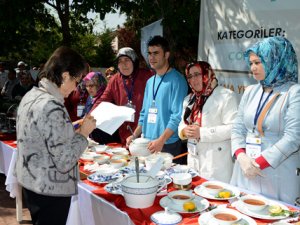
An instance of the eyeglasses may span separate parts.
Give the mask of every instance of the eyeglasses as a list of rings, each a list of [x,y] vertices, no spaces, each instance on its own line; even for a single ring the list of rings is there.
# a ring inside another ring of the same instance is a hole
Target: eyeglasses
[[[195,74],[189,74],[187,77],[188,80],[192,79],[194,77],[195,78],[199,76],[202,76],[202,74],[198,72],[193,73]]]

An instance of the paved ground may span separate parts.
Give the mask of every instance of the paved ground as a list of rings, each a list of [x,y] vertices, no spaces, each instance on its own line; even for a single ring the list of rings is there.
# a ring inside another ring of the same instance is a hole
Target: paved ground
[[[16,217],[16,210],[15,199],[9,197],[9,193],[5,190],[5,179],[6,179],[5,175],[1,174],[0,175],[0,225],[11,225],[28,224],[32,224],[30,214],[27,208],[24,208],[24,202],[23,205],[23,221],[19,222],[17,222]]]

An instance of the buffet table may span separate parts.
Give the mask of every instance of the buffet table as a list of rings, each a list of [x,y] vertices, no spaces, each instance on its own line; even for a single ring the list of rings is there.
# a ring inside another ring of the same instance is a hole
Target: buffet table
[[[22,221],[22,198],[21,189],[17,182],[16,178],[13,174],[14,167],[16,160],[17,154],[15,134],[8,134],[6,135],[1,135],[0,148],[0,172],[5,174],[6,176],[6,182],[5,180],[6,190],[10,193],[10,197],[15,198],[16,198],[16,218],[18,222]]]
[[[92,225],[103,224],[126,225],[141,224],[145,225],[150,224],[155,224],[150,220],[150,216],[155,212],[164,210],[159,204],[160,200],[166,195],[157,196],[153,206],[145,209],[134,209],[126,206],[123,196],[111,194],[104,190],[104,184],[96,184],[84,179],[78,183],[78,195],[72,197],[71,205],[67,222],[67,225]],[[22,201],[20,189],[13,174],[12,169],[15,163],[16,157],[16,143],[12,140],[0,141],[0,169],[4,172],[7,177],[6,181],[7,189],[12,197],[16,197],[17,213],[17,220],[22,222]],[[183,221],[179,224],[198,224],[198,219],[201,214],[198,212],[196,213],[182,213]],[[227,200],[209,200],[210,206],[217,206],[221,205],[228,208],[236,208]],[[192,185],[192,189],[206,181],[205,179],[204,179],[197,176],[193,178]],[[255,223],[260,224],[268,224],[275,221],[259,219],[255,219]],[[169,191],[173,190],[173,184],[169,183],[167,190]],[[299,208],[288,206],[292,210],[299,210]]]

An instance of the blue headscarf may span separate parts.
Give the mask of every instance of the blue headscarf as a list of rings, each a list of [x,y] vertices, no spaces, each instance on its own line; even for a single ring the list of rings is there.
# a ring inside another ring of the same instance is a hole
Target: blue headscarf
[[[277,87],[287,82],[288,81],[298,83],[298,66],[297,57],[294,49],[291,43],[284,37],[277,36],[275,37],[270,37],[258,42],[251,47],[247,49],[244,55],[246,62],[250,64],[249,57],[251,52],[255,53],[260,59],[264,67],[265,73],[265,79],[259,82],[265,87]]]

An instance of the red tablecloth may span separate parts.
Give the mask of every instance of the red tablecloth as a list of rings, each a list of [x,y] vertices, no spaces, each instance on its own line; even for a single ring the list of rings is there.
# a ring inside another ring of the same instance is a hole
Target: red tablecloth
[[[6,144],[11,146],[11,147],[15,148],[17,147],[16,140],[16,133],[1,133],[0,131],[0,141],[1,141]]]
[[[109,193],[104,190],[104,184],[99,185],[88,181],[89,180],[84,180],[85,183],[98,188],[93,191],[93,193],[105,199],[110,202],[114,203],[116,207],[125,212],[126,212],[133,222],[137,225],[154,225],[154,223],[150,221],[150,216],[154,213],[163,209],[159,204],[160,199],[165,196],[157,196],[154,203],[151,207],[143,209],[135,209],[127,207],[125,203],[124,197],[120,195],[114,195]],[[185,214],[181,214],[183,221],[179,224],[198,224],[198,219],[199,215],[194,213],[189,213]],[[192,183],[192,189],[206,181],[205,179],[198,177],[194,177]],[[218,205],[223,204],[227,204],[230,203],[226,200],[222,201],[216,200],[209,200],[210,204],[214,204]],[[257,224],[269,224],[275,221],[256,219]],[[174,189],[172,184],[169,184],[168,191],[172,191]],[[227,207],[235,209],[233,208],[235,207],[229,206]],[[293,210],[292,208],[289,209]]]

